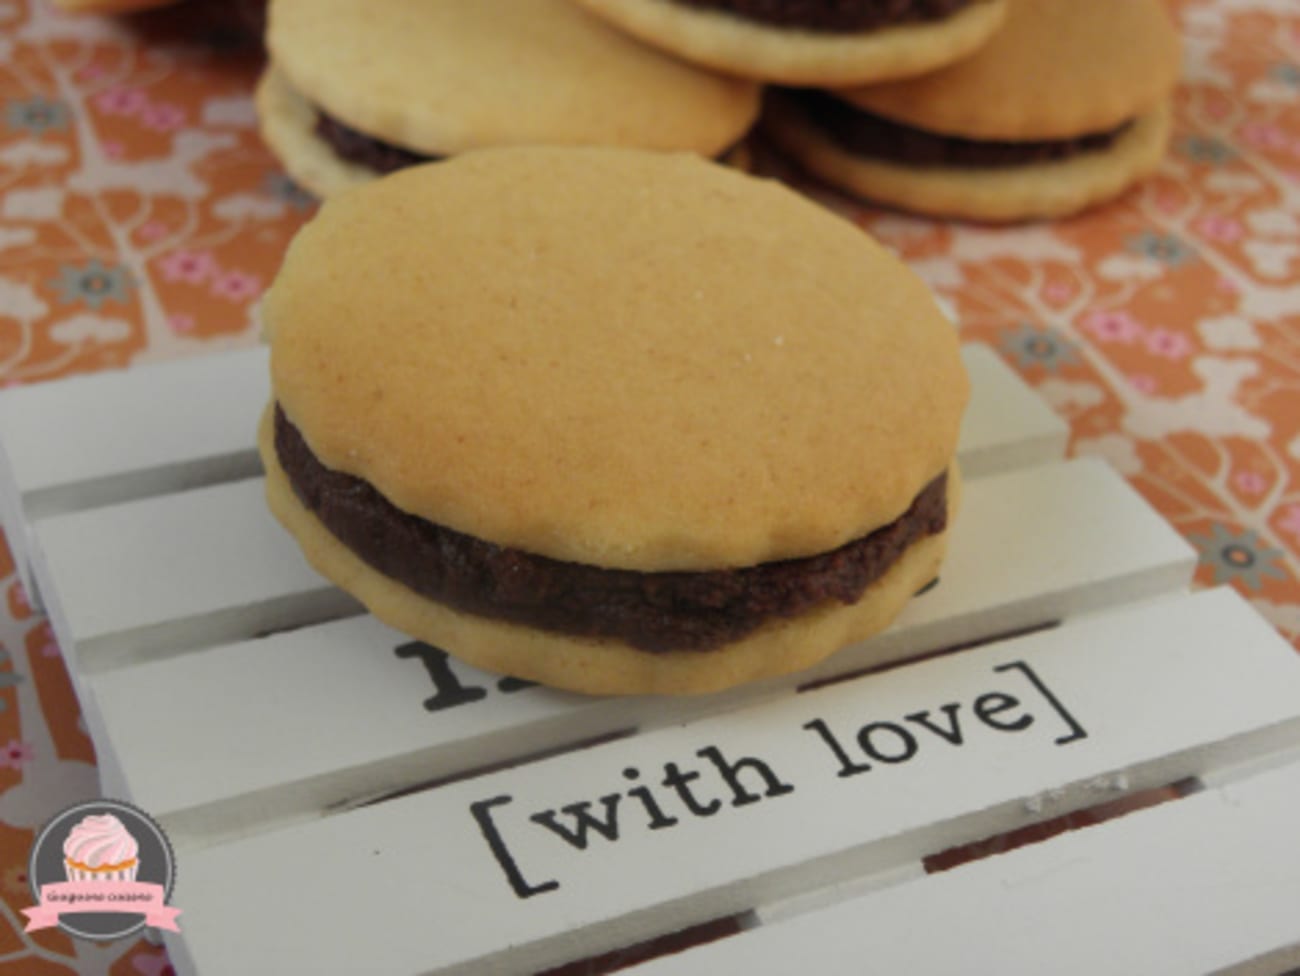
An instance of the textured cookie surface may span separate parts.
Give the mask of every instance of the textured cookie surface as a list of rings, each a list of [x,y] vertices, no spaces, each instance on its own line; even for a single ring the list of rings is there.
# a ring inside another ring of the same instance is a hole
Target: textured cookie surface
[[[1177,81],[1181,60],[1179,37],[1161,0],[1008,0],[1008,15],[1001,29],[971,57],[920,78],[889,82],[838,92],[846,101],[891,119],[934,132],[983,139],[1050,139],[1106,130],[1153,109],[1167,99]]]
[[[919,280],[857,229],[783,188],[685,155],[538,148],[481,152],[414,168],[333,197],[295,240],[265,304],[276,398],[324,465],[367,480],[400,509],[487,541],[567,561],[642,570],[726,568],[827,551],[899,517],[923,486],[950,465],[967,391],[954,333]]]
[[[668,0],[576,0],[584,6],[642,40],[700,64],[740,76],[793,85],[825,86],[854,84],[913,75],[929,71],[970,54],[996,31],[1003,17],[1005,0],[978,0],[943,20],[905,23],[861,33],[834,33],[777,27],[714,10],[691,7]]]
[[[1170,107],[1163,103],[1141,115],[1108,149],[1083,153],[1058,161],[1002,166],[917,166],[854,154],[812,122],[791,99],[772,100],[764,119],[764,131],[780,149],[825,183],[862,198],[926,215],[993,222],[1063,217],[1114,197],[1155,170],[1166,152],[1170,128]]]
[[[649,149],[690,150],[714,156],[742,137],[757,113],[757,89],[752,83],[708,73],[639,45],[563,0],[273,0],[266,39],[274,64],[298,93],[348,125],[374,137],[429,154],[448,155],[479,147],[527,143],[625,145]]]

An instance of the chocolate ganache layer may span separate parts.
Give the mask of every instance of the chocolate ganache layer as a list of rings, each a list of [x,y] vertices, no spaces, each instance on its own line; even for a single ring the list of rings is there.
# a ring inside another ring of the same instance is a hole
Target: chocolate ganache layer
[[[1113,129],[1062,140],[1007,141],[970,139],[940,134],[899,123],[857,107],[824,92],[802,90],[787,92],[787,96],[796,100],[811,122],[843,148],[857,155],[922,167],[1003,167],[1057,161],[1110,147],[1132,124],[1127,122]]]
[[[672,0],[680,5],[721,11],[743,19],[774,26],[828,32],[865,32],[898,24],[942,19],[978,0]]]
[[[699,572],[641,572],[560,561],[487,542],[399,510],[365,480],[327,468],[312,453],[300,433],[276,405],[274,428],[275,451],[296,496],[342,544],[379,572],[426,597],[460,611],[575,636],[615,639],[644,651],[707,651],[740,639],[771,619],[794,617],[832,601],[851,605],[917,540],[943,531],[947,523],[946,473],[933,480],[917,495],[907,512],[896,521],[827,553],[742,568]]]
[[[330,115],[318,110],[314,133],[323,141],[342,159],[371,169],[381,174],[387,174],[410,166],[443,158],[439,156],[422,154],[382,141],[350,127]]]

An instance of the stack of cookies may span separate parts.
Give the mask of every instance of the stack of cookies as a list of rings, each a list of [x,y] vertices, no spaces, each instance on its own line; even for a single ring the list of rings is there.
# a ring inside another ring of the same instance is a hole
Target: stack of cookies
[[[824,182],[863,198],[923,214],[988,221],[1006,221],[1063,216],[1114,197],[1156,168],[1168,142],[1170,96],[1180,68],[1179,39],[1161,0],[917,0],[890,3],[867,0],[577,0],[642,40],[709,67],[783,86],[769,98],[764,127],[777,146]]]
[[[1181,67],[1178,36],[1160,0],[1008,0],[1008,18],[989,42],[970,57],[924,76],[826,91],[790,90],[774,93],[765,116],[765,129],[776,145],[825,182],[856,195],[918,213],[986,221],[1006,221],[1065,216],[1116,196],[1158,167],[1169,140],[1171,95]]]

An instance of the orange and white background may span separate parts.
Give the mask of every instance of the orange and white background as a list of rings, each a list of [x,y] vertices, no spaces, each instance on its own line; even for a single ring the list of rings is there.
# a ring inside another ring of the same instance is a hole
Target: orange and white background
[[[1071,453],[1105,456],[1198,549],[1197,582],[1232,584],[1298,648],[1300,644],[1300,6],[1295,0],[1170,0],[1185,39],[1185,77],[1177,94],[1174,142],[1158,175],[1117,202],[1070,220],[1008,228],[980,227],[913,218],[858,205],[792,177],[815,198],[859,223],[910,262],[958,321],[964,340],[989,344],[1072,425]],[[149,14],[116,19],[61,14],[42,0],[0,0],[0,384],[35,383],[257,342],[256,304],[294,231],[314,212],[315,203],[287,177],[259,140],[250,92],[263,62],[257,0],[198,0]],[[164,952],[142,940],[98,946],[52,930],[24,935],[20,910],[32,903],[25,867],[35,832],[55,811],[98,794],[95,759],[58,647],[46,622],[28,606],[7,550],[0,551],[0,976],[65,976],[70,973],[163,976],[171,971]]]

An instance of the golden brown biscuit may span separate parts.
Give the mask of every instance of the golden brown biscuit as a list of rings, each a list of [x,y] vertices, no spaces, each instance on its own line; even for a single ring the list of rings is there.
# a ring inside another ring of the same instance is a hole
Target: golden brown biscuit
[[[970,55],[996,31],[1004,15],[1004,0],[972,0],[938,19],[907,20],[863,30],[809,29],[769,22],[679,0],[575,0],[641,40],[696,63],[742,77],[789,85],[842,86],[914,75],[929,71]],[[810,6],[803,2],[789,2],[792,8]]]
[[[1180,59],[1178,36],[1160,0],[1010,0],[1007,22],[991,41],[971,58],[923,77],[825,93],[789,92],[771,98],[764,125],[776,144],[826,182],[866,198],[933,215],[997,221],[1061,216],[1113,197],[1155,169],[1166,150],[1170,125],[1169,97],[1177,81]]]
[[[609,145],[718,155],[740,141],[757,116],[759,101],[757,85],[693,67],[638,44],[563,0],[273,0],[266,37],[273,65],[259,87],[257,101],[264,139],[299,183],[323,196],[404,164],[485,147],[518,144]]]
[[[953,455],[968,388],[953,332],[918,278],[858,230],[780,186],[689,157],[614,149],[487,150],[403,172],[333,197],[295,240],[264,306],[271,337],[274,401],[260,436],[271,506],[320,571],[361,598],[382,619],[477,665],[590,692],[704,691],[805,666],[884,626],[937,569],[956,492]]]

